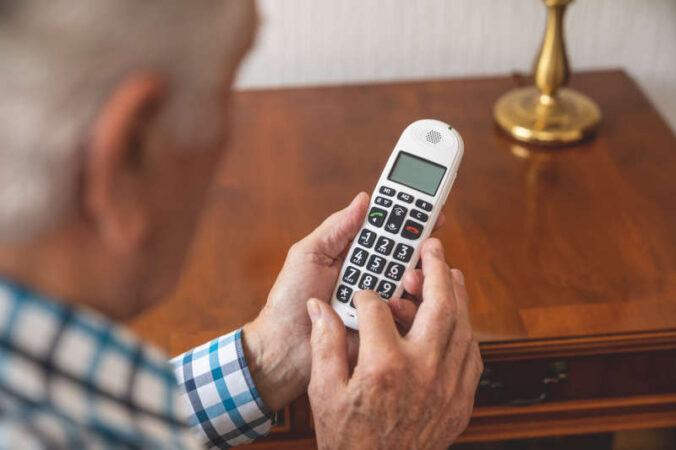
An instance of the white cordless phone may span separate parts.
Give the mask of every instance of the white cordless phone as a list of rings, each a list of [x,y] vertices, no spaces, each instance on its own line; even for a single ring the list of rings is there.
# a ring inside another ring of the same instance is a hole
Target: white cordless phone
[[[419,258],[419,246],[429,236],[454,182],[463,153],[463,141],[459,134],[447,124],[437,120],[426,119],[414,122],[405,129],[391,154],[374,190],[366,219],[349,249],[330,302],[347,327],[358,330],[357,314],[353,301],[355,292],[362,290],[374,290],[386,301],[403,293],[402,278],[405,271],[416,266]]]

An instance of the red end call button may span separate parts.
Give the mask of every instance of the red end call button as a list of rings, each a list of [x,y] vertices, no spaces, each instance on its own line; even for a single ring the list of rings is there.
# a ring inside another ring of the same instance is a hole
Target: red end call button
[[[411,220],[407,220],[405,224],[402,231],[401,236],[408,239],[414,240],[418,239],[421,235],[423,230],[423,225],[420,224]]]

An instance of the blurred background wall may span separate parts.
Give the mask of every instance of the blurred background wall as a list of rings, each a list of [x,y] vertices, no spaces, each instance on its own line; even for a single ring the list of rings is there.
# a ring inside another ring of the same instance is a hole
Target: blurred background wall
[[[519,71],[529,73],[543,34],[545,19],[545,8],[541,0],[258,0],[263,23],[256,47],[247,60],[237,81],[237,87],[241,89],[271,87],[385,81],[449,77],[488,76]],[[674,131],[676,131],[676,0],[576,0],[567,10],[566,25],[568,49],[573,70],[622,67],[633,76]]]

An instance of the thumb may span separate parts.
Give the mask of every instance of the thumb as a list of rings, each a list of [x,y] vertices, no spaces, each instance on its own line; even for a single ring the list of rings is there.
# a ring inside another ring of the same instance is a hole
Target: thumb
[[[303,240],[303,244],[308,246],[313,252],[317,252],[325,255],[331,258],[337,258],[345,250],[360,228],[363,222],[368,206],[369,198],[367,194],[362,192],[357,195],[347,207],[329,216],[325,221]]]
[[[346,385],[349,379],[349,372],[347,352],[346,331],[343,323],[336,312],[325,302],[315,299],[310,299],[307,303],[308,314],[312,322],[311,344],[312,352],[312,364],[310,384],[310,391],[311,397],[315,394],[324,395],[338,387]]]

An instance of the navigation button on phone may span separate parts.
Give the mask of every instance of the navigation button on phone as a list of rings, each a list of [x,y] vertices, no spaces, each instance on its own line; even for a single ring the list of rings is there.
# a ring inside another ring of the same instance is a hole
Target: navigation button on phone
[[[385,230],[396,235],[400,229],[407,212],[407,208],[400,205],[396,205],[391,211],[389,219],[385,226]]]

